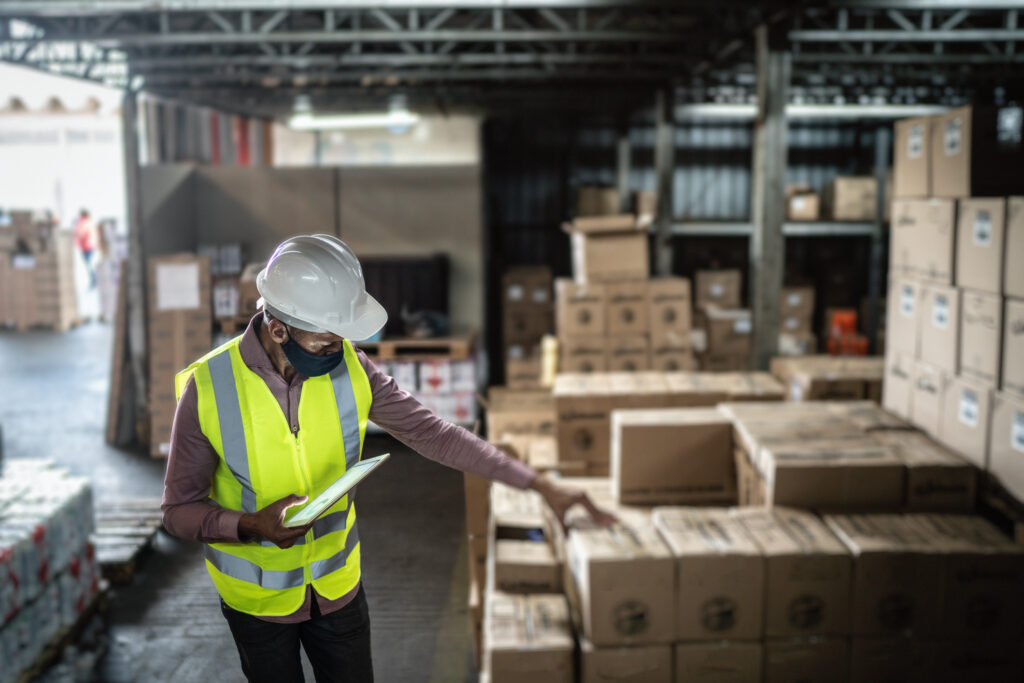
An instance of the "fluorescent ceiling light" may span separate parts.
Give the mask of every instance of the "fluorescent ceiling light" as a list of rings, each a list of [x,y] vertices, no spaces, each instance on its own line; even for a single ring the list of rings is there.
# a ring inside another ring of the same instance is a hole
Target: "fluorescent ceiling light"
[[[420,119],[419,115],[408,111],[393,111],[389,112],[366,114],[336,115],[315,115],[308,113],[298,113],[291,117],[288,125],[293,129],[303,131],[386,128],[402,128],[416,124]]]

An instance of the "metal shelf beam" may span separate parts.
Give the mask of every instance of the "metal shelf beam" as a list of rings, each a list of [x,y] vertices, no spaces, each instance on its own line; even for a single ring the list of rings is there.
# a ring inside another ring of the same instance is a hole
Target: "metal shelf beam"
[[[783,235],[789,237],[870,237],[878,233],[877,225],[870,223],[823,221],[815,222],[787,222],[783,224]],[[747,222],[680,221],[671,224],[671,233],[678,236],[749,237],[752,232],[752,224]]]

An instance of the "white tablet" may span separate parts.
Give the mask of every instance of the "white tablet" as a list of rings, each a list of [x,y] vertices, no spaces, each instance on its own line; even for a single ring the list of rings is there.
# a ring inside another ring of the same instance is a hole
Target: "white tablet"
[[[379,456],[359,461],[325,490],[297,511],[291,518],[284,521],[283,526],[290,528],[304,526],[312,522],[358,484],[374,470],[389,458],[390,454],[386,453]]]

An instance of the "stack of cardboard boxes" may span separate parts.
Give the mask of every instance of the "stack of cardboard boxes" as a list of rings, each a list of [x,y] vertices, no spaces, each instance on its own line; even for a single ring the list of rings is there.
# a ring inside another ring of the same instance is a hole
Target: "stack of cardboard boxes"
[[[574,278],[555,280],[556,326],[560,349],[559,372],[586,372],[664,370],[689,370],[694,368],[690,330],[691,325],[689,281],[683,278],[649,278],[648,239],[646,227],[649,223],[650,199],[638,198],[639,215],[614,213],[594,214],[600,210],[611,210],[618,205],[618,194],[613,189],[600,192],[584,187],[580,192],[579,213],[576,219],[563,227],[571,238]],[[598,202],[593,196],[605,197]]]
[[[750,309],[741,309],[742,275],[739,270],[697,271],[694,299],[696,326],[704,331],[704,351],[699,355],[701,368],[710,371],[744,370],[749,366],[751,347],[752,321]]]
[[[11,325],[20,331],[35,327],[45,327],[64,332],[78,322],[78,305],[74,277],[74,238],[71,231],[55,229],[47,216],[17,210],[4,216],[4,223],[0,225],[0,327]]]
[[[995,476],[1016,498],[1024,500],[1024,321],[1024,273],[1018,261],[1024,250],[1024,197],[1007,195],[1024,191],[1017,169],[1024,160],[1024,147],[1020,140],[1019,110],[966,107],[933,117],[903,121],[896,124],[889,294],[886,335],[885,406],[925,430]]]
[[[874,222],[877,214],[877,180],[871,176],[836,176],[825,188],[821,196],[808,185],[796,184],[787,187],[787,219],[791,221],[815,221],[823,218],[836,221]]]
[[[503,315],[502,332],[506,382],[507,387],[523,388],[540,386],[541,364],[540,343],[543,336],[553,330],[552,273],[548,266],[519,266],[508,269],[503,276],[502,289],[503,295]]]
[[[815,292],[813,287],[805,286],[789,286],[783,288],[780,305],[780,321],[779,354],[792,356],[813,354],[817,347],[817,339],[813,331],[813,323],[815,307]]]
[[[792,401],[853,400],[868,399],[880,403],[884,368],[883,358],[879,357],[851,357],[818,355],[797,357],[777,357],[772,359],[770,367],[772,373],[787,389],[787,398]]]

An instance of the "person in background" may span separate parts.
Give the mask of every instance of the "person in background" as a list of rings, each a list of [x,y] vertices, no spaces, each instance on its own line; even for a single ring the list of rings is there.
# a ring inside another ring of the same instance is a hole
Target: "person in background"
[[[96,277],[94,267],[92,262],[97,240],[97,227],[91,218],[89,211],[83,208],[80,213],[74,229],[76,246],[81,251],[90,279],[90,289],[94,289],[96,285]]]

